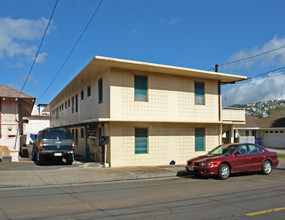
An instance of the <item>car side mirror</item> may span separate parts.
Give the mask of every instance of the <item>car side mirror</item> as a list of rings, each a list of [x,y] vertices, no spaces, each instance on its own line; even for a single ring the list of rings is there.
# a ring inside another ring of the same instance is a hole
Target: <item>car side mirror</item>
[[[241,155],[241,151],[240,153],[239,151],[235,153],[235,156],[237,156]]]

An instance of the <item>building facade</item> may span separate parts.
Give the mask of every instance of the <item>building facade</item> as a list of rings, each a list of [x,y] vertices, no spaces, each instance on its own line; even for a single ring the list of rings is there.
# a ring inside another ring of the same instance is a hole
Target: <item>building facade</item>
[[[2,84],[0,84],[0,146],[5,146],[9,148],[11,158],[13,162],[17,162],[19,159],[19,153],[20,149],[23,144],[23,117],[31,115],[32,108],[35,101],[35,98],[26,94],[20,92]]]
[[[27,116],[23,118],[23,123],[24,121],[23,127],[24,131],[23,133],[24,143],[27,144],[31,144],[33,141],[33,139],[38,132],[43,129],[46,128],[50,127],[50,118],[49,113],[45,112],[43,112],[44,108],[48,105],[44,104],[40,104],[38,105],[34,105],[31,115],[32,116]]]
[[[246,123],[241,125],[235,125],[234,128],[237,132],[236,132],[239,136],[239,138],[246,139],[251,138],[255,143],[263,145],[264,147],[275,148],[285,149],[285,118],[256,118],[252,116],[246,116]]]
[[[167,165],[173,160],[177,164],[183,164],[191,157],[201,155],[222,143],[221,135],[224,129],[229,129],[233,134],[233,124],[245,123],[245,110],[222,110],[221,105],[221,85],[246,79],[246,77],[184,68],[96,56],[51,102],[46,109],[50,110],[51,127],[63,127],[68,128],[72,131],[77,147],[76,153],[82,157],[91,158],[97,161],[103,161],[109,163],[111,167],[122,166]],[[108,142],[101,144],[101,136],[108,137]]]

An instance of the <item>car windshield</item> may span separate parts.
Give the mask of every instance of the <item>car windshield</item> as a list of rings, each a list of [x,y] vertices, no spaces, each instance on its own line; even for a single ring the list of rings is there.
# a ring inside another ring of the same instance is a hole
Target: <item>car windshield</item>
[[[211,155],[231,155],[233,152],[237,147],[236,145],[222,145],[220,146],[219,146],[212,150],[207,154]]]
[[[70,132],[67,130],[45,130],[43,135],[43,139],[55,139],[59,140],[66,139],[72,139]]]

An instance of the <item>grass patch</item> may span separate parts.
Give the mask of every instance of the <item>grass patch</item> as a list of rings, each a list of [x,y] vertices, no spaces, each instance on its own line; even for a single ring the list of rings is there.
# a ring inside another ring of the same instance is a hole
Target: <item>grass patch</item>
[[[285,158],[285,154],[278,154],[278,157],[281,158]]]

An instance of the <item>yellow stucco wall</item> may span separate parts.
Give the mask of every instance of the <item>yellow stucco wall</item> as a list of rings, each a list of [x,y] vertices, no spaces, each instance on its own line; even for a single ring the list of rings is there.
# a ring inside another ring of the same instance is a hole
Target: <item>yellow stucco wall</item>
[[[163,74],[149,73],[136,71],[132,71],[116,69],[112,69],[111,72],[111,115],[111,119],[126,120],[145,120],[176,121],[195,121],[216,122],[219,120],[218,107],[218,84],[217,80],[195,79],[189,77],[177,76]],[[135,92],[134,89],[134,75],[143,75],[148,76],[148,102],[134,101]],[[195,105],[194,82],[199,81],[205,82],[205,105]]]
[[[109,148],[111,150],[110,161],[112,167],[125,166],[161,165],[169,165],[170,161],[173,160],[178,164],[186,164],[186,161],[192,157],[204,154],[218,145],[218,132],[219,130],[218,125],[210,125],[202,124],[198,125],[188,124],[164,123],[115,123],[113,122],[109,124],[110,139]],[[135,154],[135,127],[148,127],[148,154]],[[205,151],[195,152],[195,127],[205,127]]]

